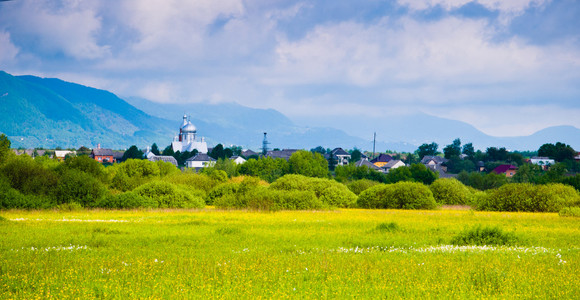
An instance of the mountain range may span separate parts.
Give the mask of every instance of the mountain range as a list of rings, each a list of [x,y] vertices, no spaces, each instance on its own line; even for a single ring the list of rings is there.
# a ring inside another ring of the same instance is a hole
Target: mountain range
[[[361,121],[341,119],[342,123],[351,124],[353,130],[347,132],[332,127],[313,127],[297,124],[276,110],[250,108],[234,103],[211,104],[199,103],[164,104],[136,97],[121,98],[110,92],[52,78],[41,78],[33,76],[16,76],[0,71],[0,131],[10,137],[13,147],[76,148],[81,146],[94,147],[99,144],[106,148],[125,149],[134,144],[142,148],[155,143],[161,148],[168,146],[179,130],[183,115],[187,114],[198,129],[198,136],[204,136],[210,146],[221,143],[227,146],[236,145],[256,150],[261,147],[263,133],[267,132],[271,148],[290,148],[309,149],[317,146],[330,147],[357,148],[372,151],[373,130],[377,132],[376,150],[413,151],[422,143],[437,142],[441,148],[458,137],[465,143],[472,142],[476,148],[483,149],[490,146],[505,147],[512,150],[536,150],[544,143],[564,142],[580,150],[580,129],[570,126],[549,127],[529,136],[504,138],[488,136],[467,123],[423,114],[418,114]],[[332,119],[326,124],[333,124]]]

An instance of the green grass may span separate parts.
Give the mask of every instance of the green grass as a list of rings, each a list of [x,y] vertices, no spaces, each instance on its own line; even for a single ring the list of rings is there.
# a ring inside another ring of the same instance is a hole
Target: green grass
[[[308,298],[547,298],[570,299],[580,296],[580,220],[576,218],[563,218],[554,213],[498,213],[448,210],[429,211],[375,210],[300,211],[271,213],[247,211],[224,211],[209,208],[202,210],[162,210],[108,211],[103,210],[57,211],[1,211],[0,216],[7,220],[0,223],[0,298]],[[495,228],[517,236],[515,244],[508,246],[451,246],[453,238],[476,226]]]

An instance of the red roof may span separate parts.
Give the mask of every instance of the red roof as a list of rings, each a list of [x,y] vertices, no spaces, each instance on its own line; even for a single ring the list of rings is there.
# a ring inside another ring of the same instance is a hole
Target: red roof
[[[505,165],[500,165],[493,170],[492,172],[496,173],[497,174],[501,174],[505,173],[509,170],[517,170],[517,167],[512,165],[507,165],[503,164]]]

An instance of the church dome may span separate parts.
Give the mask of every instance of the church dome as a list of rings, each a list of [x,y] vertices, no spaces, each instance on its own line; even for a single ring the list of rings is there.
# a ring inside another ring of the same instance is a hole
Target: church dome
[[[191,122],[187,122],[187,124],[182,127],[182,132],[191,132],[195,133],[196,132],[196,128]]]

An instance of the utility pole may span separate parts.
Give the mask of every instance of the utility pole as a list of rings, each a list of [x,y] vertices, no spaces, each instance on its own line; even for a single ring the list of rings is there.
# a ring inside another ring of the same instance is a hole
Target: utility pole
[[[376,137],[376,132],[374,132],[373,139],[373,155],[372,159],[376,158],[375,157],[375,153]]]

